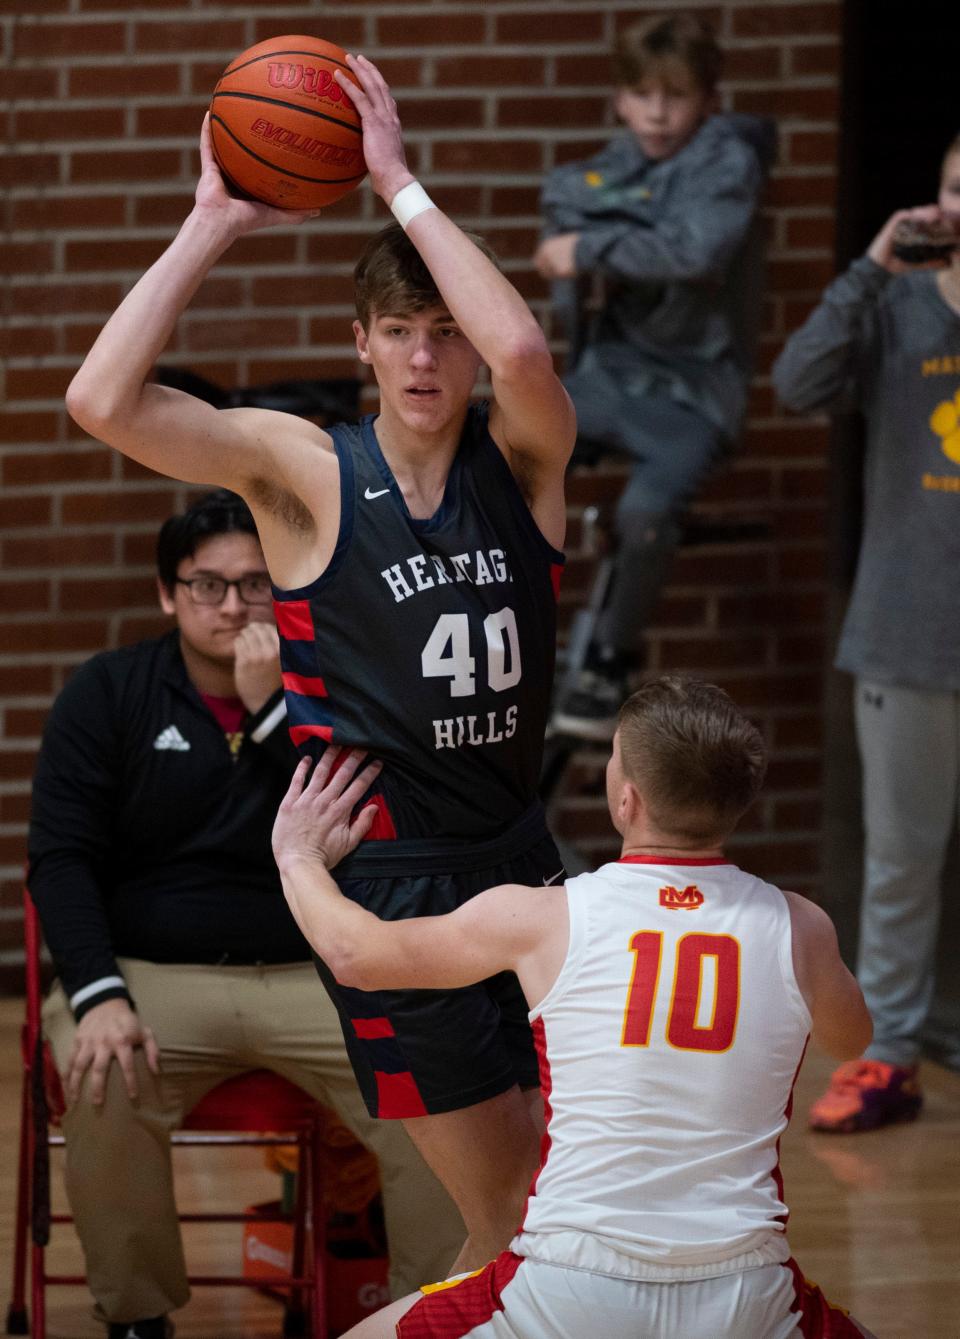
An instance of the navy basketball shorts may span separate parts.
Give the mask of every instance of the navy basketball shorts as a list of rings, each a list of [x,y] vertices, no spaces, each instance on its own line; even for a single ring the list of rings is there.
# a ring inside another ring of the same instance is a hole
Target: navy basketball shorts
[[[527,1005],[515,974],[506,971],[472,986],[451,990],[395,990],[367,992],[338,984],[322,960],[316,959],[318,972],[339,1013],[346,1046],[363,1099],[372,1116],[391,1120],[461,1109],[504,1093],[512,1087],[535,1088],[539,1084],[538,1063],[527,1015]],[[536,885],[563,881],[565,871],[552,839],[546,833],[539,816],[539,833],[523,852],[496,850],[498,843],[482,843],[469,847],[475,858],[470,868],[450,872],[430,867],[450,858],[450,852],[427,842],[369,842],[334,872],[345,895],[385,920],[446,914],[485,889],[505,883]],[[413,846],[423,847],[415,874],[383,872],[400,857],[406,866]],[[476,864],[492,854],[498,857],[483,865]]]

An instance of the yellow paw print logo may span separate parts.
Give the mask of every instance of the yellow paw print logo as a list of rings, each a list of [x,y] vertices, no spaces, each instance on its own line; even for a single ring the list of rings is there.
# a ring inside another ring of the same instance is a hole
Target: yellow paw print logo
[[[956,464],[960,464],[960,388],[953,399],[940,403],[933,412],[930,419],[930,425],[935,434],[941,438],[941,448],[944,454]]]

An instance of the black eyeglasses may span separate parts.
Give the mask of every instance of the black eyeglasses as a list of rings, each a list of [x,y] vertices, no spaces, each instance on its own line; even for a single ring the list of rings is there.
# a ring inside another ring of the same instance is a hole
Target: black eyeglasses
[[[176,584],[186,585],[191,600],[196,604],[208,606],[218,606],[223,602],[230,587],[236,587],[241,600],[247,605],[262,605],[271,603],[272,593],[270,578],[265,574],[257,574],[230,580],[215,575],[204,575],[188,579],[176,578]]]

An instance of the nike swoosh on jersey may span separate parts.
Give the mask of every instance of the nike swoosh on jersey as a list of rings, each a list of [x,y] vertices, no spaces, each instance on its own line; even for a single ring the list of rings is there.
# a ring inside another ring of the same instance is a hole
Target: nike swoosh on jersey
[[[563,867],[555,874],[549,878],[545,877],[543,879],[543,886],[547,886],[555,884],[557,880],[561,879],[565,875],[565,870]]]
[[[381,496],[389,492],[390,488],[386,488],[376,491],[371,491],[369,487],[367,487],[364,493],[364,497],[369,500],[371,500]]]

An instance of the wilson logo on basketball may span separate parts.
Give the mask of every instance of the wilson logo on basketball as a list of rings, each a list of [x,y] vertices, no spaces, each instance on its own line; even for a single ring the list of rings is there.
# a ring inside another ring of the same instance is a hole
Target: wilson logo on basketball
[[[294,89],[300,88],[304,92],[337,103],[343,102],[346,96],[330,71],[296,63],[278,62],[268,62],[268,82],[273,88]]]
[[[704,896],[696,885],[690,885],[681,890],[671,886],[665,886],[659,890],[659,901],[661,906],[668,909],[696,910],[704,903]]]
[[[250,133],[264,142],[278,145],[291,152],[317,162],[353,170],[361,170],[363,162],[362,151],[356,149],[330,144],[318,138],[297,132],[276,124],[265,118],[258,116],[251,125]]]

